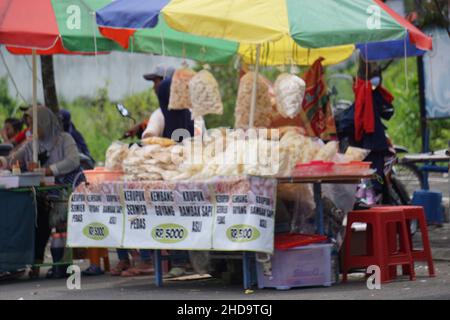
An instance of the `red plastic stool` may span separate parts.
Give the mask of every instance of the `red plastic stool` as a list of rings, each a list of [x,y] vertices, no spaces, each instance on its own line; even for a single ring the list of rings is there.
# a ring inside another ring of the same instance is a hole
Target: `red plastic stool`
[[[103,259],[103,265],[105,272],[109,272],[110,270],[110,265],[109,260],[108,249],[102,248],[89,248],[88,247],[87,252],[88,260],[89,258],[91,264],[94,264],[100,268],[101,268],[101,259]]]
[[[387,210],[398,209],[403,210],[407,224],[408,240],[409,245],[411,249],[414,262],[419,261],[423,261],[427,262],[429,275],[431,277],[435,277],[435,272],[431,249],[428,233],[427,224],[425,214],[423,207],[417,206],[400,206],[392,207],[384,206],[382,207],[376,207],[371,210]],[[409,227],[412,220],[417,220],[420,229],[422,240],[423,249],[415,249],[413,245],[412,236],[411,231]],[[410,273],[408,267],[403,267],[403,275],[406,275]],[[396,269],[392,269],[391,276],[396,276]],[[392,238],[391,234],[388,238]],[[403,246],[403,243],[400,244]]]
[[[404,212],[397,209],[395,210],[377,210],[353,211],[348,214],[345,239],[345,246],[343,270],[343,281],[346,282],[348,271],[353,268],[366,268],[372,265],[376,265],[380,267],[381,273],[381,282],[386,283],[391,281],[390,268],[399,265],[404,266],[408,266],[410,271],[410,280],[415,280],[415,275],[412,255],[409,244],[407,226]],[[372,249],[366,256],[351,256],[350,247],[352,235],[352,225],[357,222],[368,224],[368,243],[372,245]],[[398,232],[404,245],[394,253],[391,249],[388,237],[392,224],[399,225]]]

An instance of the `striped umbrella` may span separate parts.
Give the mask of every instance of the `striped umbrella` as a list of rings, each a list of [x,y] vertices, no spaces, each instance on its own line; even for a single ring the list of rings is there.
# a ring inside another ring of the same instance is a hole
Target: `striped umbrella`
[[[15,1],[9,0],[0,0],[0,4],[10,3],[6,17],[10,20],[13,28],[19,31],[15,42],[5,41],[7,48],[12,54],[31,54],[31,47],[35,46],[37,54],[88,54],[115,51],[124,51],[165,55],[176,57],[182,57],[210,63],[225,63],[231,61],[235,55],[237,45],[232,42],[195,36],[175,31],[162,22],[154,29],[140,30],[134,36],[130,46],[127,40],[125,45],[120,41],[114,41],[106,37],[99,31],[95,18],[95,11],[111,3],[113,0],[39,0],[31,2],[24,0]],[[40,36],[40,29],[45,35],[44,41],[36,43]],[[34,41],[27,46],[26,37]],[[27,12],[25,16],[21,17],[18,12]],[[11,32],[7,31],[8,38],[12,38]],[[32,17],[39,17],[34,24]],[[26,23],[31,25],[25,29]],[[18,39],[23,41],[18,43]]]
[[[133,29],[157,27],[161,15],[167,24],[175,30],[192,34],[236,42],[241,46],[245,46],[252,52],[251,57],[255,62],[255,70],[257,74],[261,58],[270,56],[262,51],[264,45],[280,43],[289,44],[293,42],[305,48],[314,49],[335,46],[384,41],[402,40],[406,43],[411,42],[419,49],[428,50],[432,49],[432,40],[379,0],[343,0],[339,1],[319,0],[248,0],[244,1],[212,0],[120,0],[97,12],[97,22],[101,25]],[[250,116],[250,126],[252,126],[256,104],[256,76],[252,96],[252,106]],[[288,55],[295,47],[291,46],[281,56],[281,60],[293,61],[293,55]]]
[[[301,46],[309,48],[318,48],[339,45],[402,39],[409,37],[420,49],[431,50],[432,40],[399,15],[380,0],[338,0],[334,1],[324,0],[252,0],[240,1],[218,0],[170,0],[160,10],[170,26],[177,30],[194,34],[242,42],[258,44],[279,39],[288,36]],[[151,14],[156,16],[160,13],[155,11]]]
[[[98,30],[95,20],[95,10],[111,2],[111,0],[35,0],[31,1],[23,0],[0,0],[0,8],[5,7],[5,13],[3,17],[0,16],[0,43],[5,44],[10,52],[16,54],[30,54],[32,49],[36,49],[36,54],[76,54],[106,52],[117,50],[123,51],[123,48],[113,41],[102,36]]]
[[[164,17],[158,16],[159,10],[167,4],[168,0],[117,0],[97,11],[97,21],[100,31],[103,35],[120,43],[123,48],[128,49],[132,46],[134,50],[143,51],[150,51],[168,56],[187,57],[201,62],[216,63],[224,63],[229,61],[234,57],[238,55],[242,57],[245,63],[252,64],[256,61],[256,51],[253,45],[220,39],[216,39],[177,31],[167,25]],[[353,45],[340,46],[323,49],[306,49],[299,46],[290,38],[286,37],[277,41],[264,44],[261,56],[261,63],[265,65],[280,65],[294,63],[300,65],[311,65],[318,57],[324,57],[324,65],[335,64],[347,59],[353,52],[355,48]]]
[[[36,55],[63,54],[85,54],[115,50],[123,50],[118,44],[102,36],[98,31],[95,21],[94,10],[109,3],[104,0],[25,0],[0,0],[0,44],[6,45],[8,50],[15,54],[32,54],[33,76],[33,128],[37,127],[36,101],[37,91],[37,72]],[[33,161],[37,163],[37,130],[33,130]]]

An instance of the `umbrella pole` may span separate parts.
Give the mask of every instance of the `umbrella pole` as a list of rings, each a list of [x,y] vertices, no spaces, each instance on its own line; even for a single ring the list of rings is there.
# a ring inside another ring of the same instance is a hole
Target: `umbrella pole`
[[[261,46],[259,43],[256,48],[256,61],[255,66],[253,83],[251,101],[251,105],[249,121],[249,128],[253,128],[254,126],[254,120],[256,107],[256,103],[257,89],[259,69],[260,59]]]
[[[32,51],[32,74],[33,78],[32,93],[32,99],[33,125],[33,162],[37,163],[38,161],[38,133],[37,104],[37,68],[36,55],[36,51],[34,48]]]

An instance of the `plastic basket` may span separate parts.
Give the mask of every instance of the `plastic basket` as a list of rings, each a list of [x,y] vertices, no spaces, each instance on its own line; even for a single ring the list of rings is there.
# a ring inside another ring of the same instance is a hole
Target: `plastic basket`
[[[333,169],[334,163],[332,162],[317,161],[313,161],[308,163],[302,164],[297,164],[294,170],[293,175],[298,177],[319,176],[330,175],[333,173]]]
[[[286,250],[297,247],[302,246],[318,243],[324,242],[328,240],[327,236],[317,235],[296,234],[294,233],[285,233],[283,234],[279,234],[275,235],[275,248],[279,250]]]
[[[265,288],[275,288],[279,290],[288,290],[292,288],[299,287],[331,286],[333,282],[332,275],[331,252],[333,244],[314,244],[311,245],[299,247],[288,250],[275,250],[274,254],[271,259],[272,270],[271,275],[264,274],[264,268],[262,263],[257,263],[257,272],[258,286],[260,289]]]
[[[83,171],[84,174],[88,183],[94,183],[92,184],[98,183],[116,181],[120,181],[123,176],[123,172],[121,171],[110,171],[103,167],[98,167],[93,170],[87,170]]]
[[[370,173],[371,163],[372,162],[370,162],[351,161],[353,162],[343,163],[336,163],[333,167],[333,173],[336,175],[362,175]]]

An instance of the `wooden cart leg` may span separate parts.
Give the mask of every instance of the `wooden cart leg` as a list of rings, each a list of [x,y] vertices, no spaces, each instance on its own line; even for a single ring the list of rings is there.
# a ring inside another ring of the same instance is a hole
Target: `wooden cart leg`
[[[316,208],[316,225],[317,233],[321,235],[325,234],[324,233],[324,211],[322,197],[322,187],[320,182],[318,182],[313,184],[314,197]]]
[[[162,287],[163,285],[162,263],[161,252],[160,250],[154,250],[154,259],[155,279],[155,283],[157,287]]]

